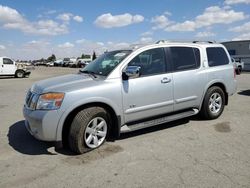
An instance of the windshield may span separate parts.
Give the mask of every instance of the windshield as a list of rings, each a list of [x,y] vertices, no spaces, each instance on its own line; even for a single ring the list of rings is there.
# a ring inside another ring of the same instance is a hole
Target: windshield
[[[103,54],[89,64],[84,68],[79,71],[81,72],[86,72],[84,73],[90,72],[98,75],[107,76],[120,62],[132,52],[131,50],[117,50],[119,51],[115,51],[107,52]]]

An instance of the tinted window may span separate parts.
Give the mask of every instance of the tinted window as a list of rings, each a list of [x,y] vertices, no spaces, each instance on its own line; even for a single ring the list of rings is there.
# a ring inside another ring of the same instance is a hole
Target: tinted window
[[[208,48],[206,49],[208,58],[208,63],[210,67],[222,65],[225,65],[229,63],[229,60],[227,55],[224,49],[219,47],[215,48]]]
[[[186,70],[195,69],[200,67],[200,53],[199,49],[195,48],[187,47],[170,47],[170,52],[173,65],[173,70],[176,71],[181,71]]]
[[[7,58],[3,58],[3,64],[13,64],[13,61],[12,60]]]
[[[155,48],[157,49],[152,49],[145,51],[138,55],[134,58],[131,61],[128,65],[129,66],[137,66],[141,67],[141,74],[142,76],[149,75],[160,74],[165,72],[165,58],[164,49],[162,48]]]

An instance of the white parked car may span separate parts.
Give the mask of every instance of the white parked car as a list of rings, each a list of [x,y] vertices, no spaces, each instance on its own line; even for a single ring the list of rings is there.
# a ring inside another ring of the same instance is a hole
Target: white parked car
[[[26,69],[26,66],[19,64],[21,65],[17,65],[15,61],[14,62],[11,58],[5,57],[0,57],[0,76],[14,76],[18,78],[22,78],[30,75],[30,71]]]
[[[236,74],[239,75],[241,74],[242,70],[243,68],[244,70],[244,62],[243,62],[240,60],[236,60],[233,58],[231,58],[231,60],[234,66]]]
[[[73,58],[70,58],[69,67],[77,67],[77,59]]]
[[[54,66],[54,62],[53,61],[46,63],[47,68],[48,67],[50,67]]]

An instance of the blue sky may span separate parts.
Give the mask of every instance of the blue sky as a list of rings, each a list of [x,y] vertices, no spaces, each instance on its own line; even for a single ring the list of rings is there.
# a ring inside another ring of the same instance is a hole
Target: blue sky
[[[185,1],[177,0],[167,0],[155,1],[149,0],[145,1],[137,0],[108,0],[104,1],[98,0],[85,1],[79,0],[45,0],[41,1],[27,0],[1,0],[0,5],[0,56],[9,56],[15,59],[36,59],[44,57],[46,58],[53,53],[58,57],[62,58],[66,56],[73,57],[79,56],[83,53],[92,53],[94,49],[98,54],[108,49],[122,48],[134,43],[151,43],[160,39],[177,40],[212,40],[221,41],[250,39],[250,0],[189,0]]]

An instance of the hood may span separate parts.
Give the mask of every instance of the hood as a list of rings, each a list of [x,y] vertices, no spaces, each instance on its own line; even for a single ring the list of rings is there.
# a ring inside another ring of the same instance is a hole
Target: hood
[[[31,91],[39,94],[49,92],[69,92],[75,90],[84,88],[92,86],[99,84],[100,80],[98,79],[94,79],[90,76],[86,74],[68,74],[70,75],[66,75],[52,78],[47,79],[37,82],[32,86]]]

